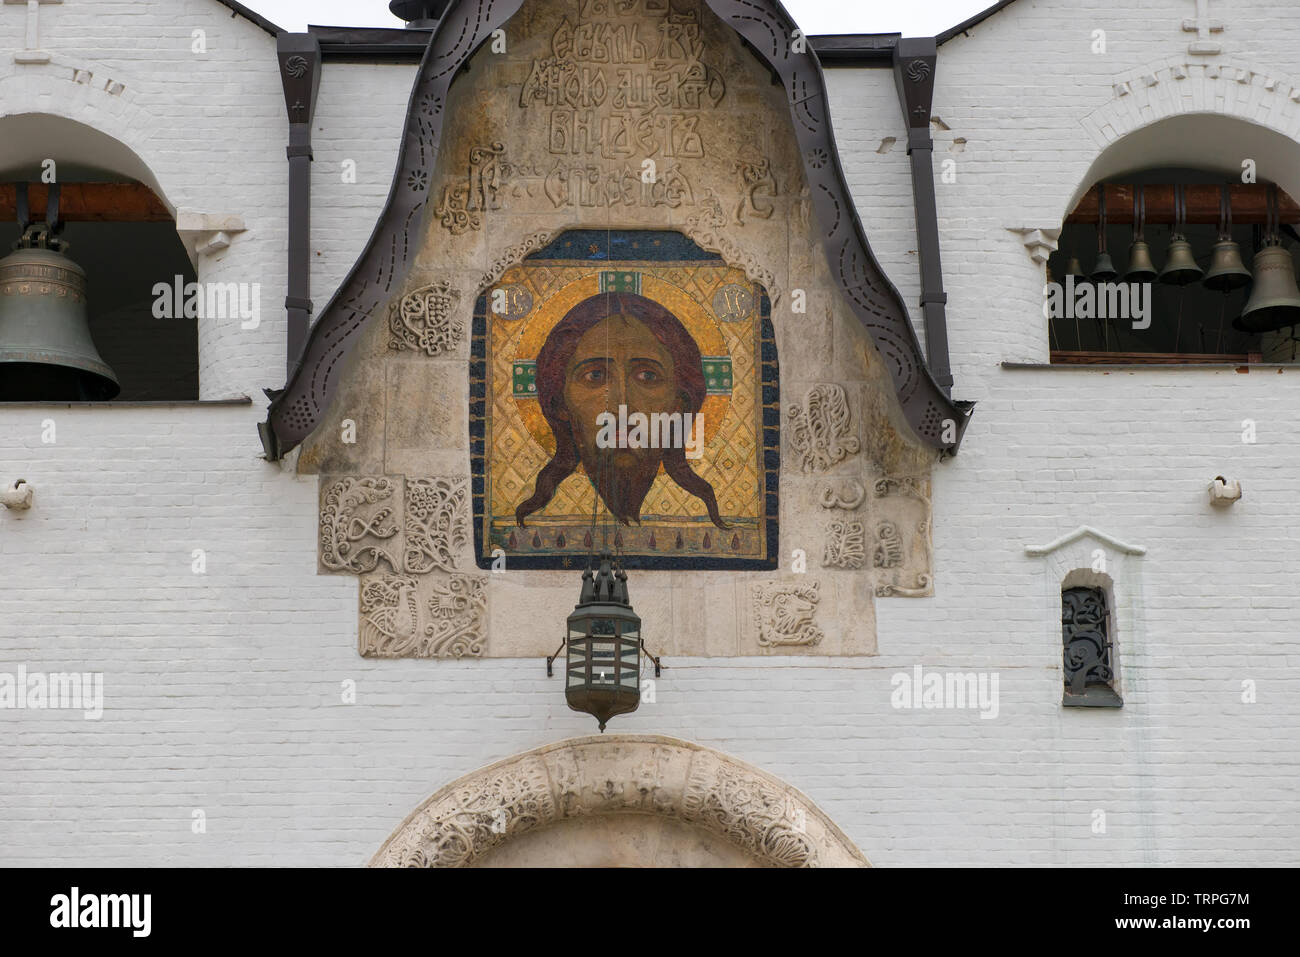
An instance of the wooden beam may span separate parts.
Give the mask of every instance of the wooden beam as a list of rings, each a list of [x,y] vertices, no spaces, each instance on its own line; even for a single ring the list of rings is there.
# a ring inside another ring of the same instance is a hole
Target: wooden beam
[[[173,217],[159,198],[146,186],[136,183],[63,183],[60,188],[59,215],[63,222],[173,222]],[[29,217],[36,223],[43,220],[47,208],[49,185],[31,182],[28,186]],[[16,222],[17,183],[0,184],[0,221]]]
[[[1266,198],[1268,186],[1264,184],[1233,184],[1228,186],[1233,224],[1264,224],[1266,217]],[[1187,208],[1186,223],[1218,225],[1219,220],[1220,186],[1211,183],[1185,186]],[[1106,191],[1106,216],[1108,224],[1130,224],[1134,221],[1133,204],[1136,187],[1130,184],[1103,184]],[[1146,223],[1171,225],[1174,221],[1174,187],[1170,185],[1145,185]],[[1093,186],[1082,198],[1074,210],[1066,219],[1067,224],[1096,224],[1098,220],[1098,198],[1100,186]],[[1284,192],[1279,191],[1280,223],[1300,223],[1300,206]]]
[[[1259,353],[1236,354],[1156,353],[1085,351],[1065,351],[1051,350],[1049,361],[1053,364],[1084,365],[1103,364],[1149,364],[1153,365],[1172,364],[1182,365],[1201,364],[1240,364],[1260,362],[1263,356]]]

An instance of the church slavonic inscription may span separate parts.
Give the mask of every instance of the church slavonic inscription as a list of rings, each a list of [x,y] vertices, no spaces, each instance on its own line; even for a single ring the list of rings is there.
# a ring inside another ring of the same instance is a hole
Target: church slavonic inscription
[[[606,159],[661,157],[703,158],[706,149],[699,130],[701,111],[718,106],[727,90],[721,72],[706,62],[697,12],[670,12],[667,0],[579,0],[576,23],[564,17],[551,38],[551,56],[536,59],[519,95],[521,108],[547,108],[548,149],[552,154],[565,156],[598,155]],[[653,25],[630,20],[629,13],[649,18]]]

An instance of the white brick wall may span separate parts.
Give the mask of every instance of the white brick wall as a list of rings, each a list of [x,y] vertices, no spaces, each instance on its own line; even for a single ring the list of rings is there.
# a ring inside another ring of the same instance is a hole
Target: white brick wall
[[[958,183],[937,184],[956,396],[980,402],[959,457],[935,470],[935,598],[878,600],[879,658],[669,660],[655,703],[619,720],[618,730],[673,734],[736,754],[802,788],[878,864],[1295,864],[1300,840],[1294,736],[1300,712],[1300,655],[1292,651],[1298,540],[1288,516],[1300,494],[1296,371],[1005,371],[1000,361],[1046,359],[1040,273],[1008,226],[1059,225],[1101,148],[1085,122],[1112,102],[1114,78],[1186,58],[1188,4],[1022,0],[941,49],[935,111],[952,130],[938,135],[936,157],[958,160]],[[591,730],[589,720],[566,709],[541,660],[366,661],[355,654],[356,581],[315,574],[316,483],[259,460],[260,388],[283,381],[285,121],[271,37],[209,0],[71,0],[41,13],[52,66],[0,65],[0,111],[56,111],[119,137],[151,167],[171,205],[243,215],[250,229],[201,276],[263,281],[264,319],[258,331],[203,330],[203,395],[254,394],[256,407],[0,410],[0,483],[23,476],[37,489],[30,513],[0,512],[0,669],[104,671],[106,708],[99,723],[69,712],[0,710],[0,862],[15,864],[362,864],[419,800],[461,774],[512,753]],[[319,310],[364,243],[387,192],[411,67],[325,65],[316,136],[313,293]],[[1117,565],[1132,603],[1123,633],[1123,711],[1061,709],[1055,563],[1023,553],[1085,523],[1148,550]],[[834,70],[828,78],[844,165],[875,252],[916,316],[916,258],[905,149],[876,154],[882,138],[903,135],[890,71]],[[1261,0],[1219,1],[1225,59],[1250,67],[1261,92],[1231,101],[1220,82],[1189,75],[1209,104],[1259,119],[1295,142],[1296,102],[1262,87],[1292,63],[1300,18]],[[925,668],[998,672],[1001,714],[890,708],[891,675]],[[62,73],[73,62],[125,79],[126,93],[108,100],[77,89]],[[1209,509],[1204,488],[1216,473],[1242,480],[1244,500],[1224,512]],[[0,7],[0,50],[21,43],[23,11]],[[188,53],[195,27],[208,31],[207,59]],[[1109,54],[1089,53],[1092,29],[1107,29]],[[358,184],[340,183],[341,159],[357,159]],[[357,681],[358,703],[341,704],[342,680]],[[1242,419],[1256,420],[1258,443],[1241,443]],[[1242,680],[1258,682],[1258,703],[1241,703]],[[192,549],[206,550],[207,574],[191,573]],[[194,808],[207,812],[207,834],[190,833]],[[1107,811],[1107,834],[1090,830],[1095,808]],[[57,443],[40,442],[44,419],[56,421]],[[967,138],[964,153],[946,153],[954,136]]]

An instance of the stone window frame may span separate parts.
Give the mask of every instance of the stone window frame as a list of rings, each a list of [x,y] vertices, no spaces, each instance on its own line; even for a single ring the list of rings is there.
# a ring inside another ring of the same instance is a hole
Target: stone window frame
[[[1062,698],[1061,707],[1120,708],[1137,688],[1144,626],[1144,594],[1141,558],[1147,553],[1145,547],[1127,543],[1095,528],[1083,525],[1045,545],[1024,547],[1027,557],[1042,559],[1040,620],[1043,624],[1043,647],[1051,650],[1052,666]],[[1063,590],[1080,586],[1095,587],[1104,590],[1108,604],[1113,677],[1110,683],[1111,694],[1098,693],[1082,696],[1067,696],[1065,686],[1061,618]]]

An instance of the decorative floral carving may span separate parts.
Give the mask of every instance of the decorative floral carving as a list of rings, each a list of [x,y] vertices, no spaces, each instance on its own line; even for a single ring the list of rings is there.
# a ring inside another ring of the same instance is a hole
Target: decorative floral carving
[[[422,578],[404,575],[371,579],[362,583],[361,598],[360,652],[364,657],[481,657],[486,636],[486,581],[482,578],[458,575]]]
[[[859,439],[852,433],[850,408],[845,390],[837,384],[820,384],[811,388],[806,395],[804,406],[792,405],[788,412],[791,423],[791,442],[803,472],[824,471],[859,450]]]
[[[913,498],[924,504],[927,509],[931,506],[925,479],[917,476],[895,477],[883,476],[874,483],[874,492],[876,497],[884,497],[895,493]]]
[[[877,528],[878,543],[874,552],[874,566],[880,568],[894,568],[902,564],[903,558],[903,541],[895,525],[890,522],[882,522]]]
[[[706,752],[698,752],[692,760],[683,796],[683,818],[688,821],[702,823],[770,864],[786,867],[814,867],[818,865],[817,848],[807,834],[806,817],[785,792],[714,758]]]
[[[863,568],[865,561],[865,525],[860,521],[831,521],[828,526],[823,556],[823,565],[830,567],[839,567],[853,569]]]
[[[425,573],[435,569],[450,572],[460,568],[459,552],[466,546],[469,537],[468,514],[468,483],[466,479],[443,478],[408,478],[406,484],[404,565],[407,572]]]
[[[752,590],[759,645],[764,647],[806,645],[815,645],[823,639],[823,633],[812,621],[820,599],[818,582],[799,584],[782,582],[757,583]]]
[[[390,478],[363,478],[347,477],[334,482],[324,494],[320,512],[320,560],[329,569],[360,573],[373,571],[382,558],[396,571],[401,568],[389,551],[375,542],[390,539],[399,531],[398,521],[392,521],[395,511],[391,504],[398,485]]]
[[[390,309],[389,325],[390,331],[389,347],[395,350],[418,349],[431,356],[450,353],[458,346],[463,336],[461,325],[453,320],[461,293],[444,280],[415,290],[405,296]]]

